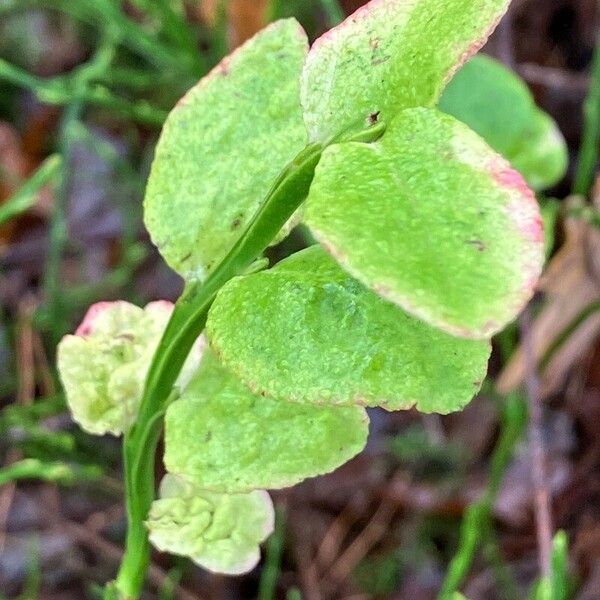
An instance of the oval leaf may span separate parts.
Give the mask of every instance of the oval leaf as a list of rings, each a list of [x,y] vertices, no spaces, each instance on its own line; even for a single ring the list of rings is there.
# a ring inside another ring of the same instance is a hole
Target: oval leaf
[[[166,415],[165,463],[169,472],[182,475],[199,487],[220,491],[237,492],[261,488],[280,488],[290,486],[306,478],[330,472],[350,459],[364,448],[368,434],[368,417],[361,407],[333,408],[295,405],[254,395],[241,383],[221,366],[212,354],[207,353],[202,361],[200,369],[181,398],[170,406]]]
[[[515,317],[531,296],[543,264],[543,233],[537,201],[519,174],[478,136],[454,118],[431,109],[405,110],[391,123],[382,139],[374,144],[349,143],[332,146],[325,151],[316,172],[306,205],[306,220],[313,233],[348,271],[378,293],[420,318],[453,334],[465,337],[486,338],[500,330]]]
[[[322,404],[381,406],[390,410],[407,409],[413,406],[424,412],[448,413],[462,408],[478,390],[485,375],[490,350],[489,343],[453,337],[414,318],[370,291],[340,268],[319,246],[314,246],[284,261],[272,270],[232,280],[220,292],[209,314],[208,329],[210,342],[228,368],[235,373],[254,391],[277,399]]]
[[[309,54],[302,76],[302,98],[309,135],[312,141],[326,141],[363,121],[379,118],[387,123],[402,109],[419,106],[434,106],[444,87],[458,67],[481,48],[508,7],[509,0],[373,0],[316,41]]]
[[[172,475],[166,475],[161,484],[161,497],[152,503],[147,522],[150,540],[159,550],[189,557],[197,564],[213,572],[234,575],[246,573],[256,566],[260,558],[259,545],[272,533],[274,524],[274,512],[272,502],[267,492],[259,490],[244,494],[220,494],[199,489]]]
[[[278,21],[264,30],[228,57],[184,97],[168,117],[158,144],[145,198],[145,224],[167,263],[185,278],[204,278],[224,256],[245,228],[278,175],[307,143],[300,105],[299,77],[307,50],[307,37],[296,20]]]
[[[444,92],[439,105],[440,109],[462,121],[487,141],[491,147],[510,161],[534,189],[544,189],[556,183],[563,177],[567,167],[567,150],[565,141],[553,120],[535,106],[533,97],[527,86],[517,75],[500,63],[485,55],[479,55],[472,58],[454,77]]]

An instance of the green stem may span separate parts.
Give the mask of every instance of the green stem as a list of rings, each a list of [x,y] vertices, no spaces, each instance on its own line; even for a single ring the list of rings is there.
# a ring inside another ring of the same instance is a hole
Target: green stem
[[[168,112],[155,107],[144,101],[131,102],[116,95],[107,88],[99,84],[91,85],[91,81],[104,74],[99,72],[96,76],[91,73],[85,76],[88,85],[81,85],[82,78],[80,72],[75,72],[71,75],[47,80],[34,76],[0,58],[0,78],[30,90],[36,95],[41,102],[52,105],[70,105],[74,103],[87,104],[110,109],[138,122],[153,126],[162,126],[167,116]]]
[[[288,166],[278,178],[264,202],[242,235],[219,265],[204,282],[190,282],[176,306],[153,358],[147,378],[139,414],[135,425],[126,437],[124,443],[125,476],[129,527],[124,558],[114,586],[123,597],[128,600],[139,598],[149,560],[149,547],[144,523],[154,497],[154,478],[155,454],[162,427],[162,416],[168,405],[174,384],[192,346],[205,327],[208,311],[218,291],[232,278],[243,274],[265,250],[306,198],[323,150],[321,144],[314,144],[305,148]],[[385,124],[378,124],[367,130],[355,131],[339,138],[367,143],[378,140],[385,130]]]
[[[172,45],[176,46],[185,56],[192,67],[194,72],[198,75],[208,70],[204,60],[203,54],[198,50],[197,43],[192,30],[185,16],[185,8],[181,3],[177,7],[172,0],[135,0],[135,3],[148,14],[152,15],[160,25],[161,29],[168,38]]]
[[[286,509],[282,506],[278,506],[276,510],[275,523],[275,529],[268,542],[266,548],[265,565],[262,571],[258,593],[258,600],[273,600],[276,596],[277,582],[281,567],[281,561],[285,540]]]
[[[600,40],[596,46],[593,61],[590,88],[584,104],[584,125],[581,145],[573,190],[575,194],[587,195],[592,187],[598,158],[598,149],[600,141]]]
[[[66,402],[63,394],[61,393],[41,399],[30,405],[12,403],[6,406],[0,413],[0,435],[7,428],[13,426],[17,426],[26,421],[37,421],[58,415],[66,410]]]
[[[137,54],[144,57],[148,62],[160,67],[168,67],[178,72],[184,72],[192,78],[198,77],[202,71],[200,64],[201,59],[199,51],[196,56],[184,55],[180,52],[174,51],[155,36],[146,32],[142,26],[127,17],[122,11],[118,3],[107,0],[6,0],[0,7],[0,15],[7,14],[32,8],[41,8],[63,12],[76,19],[98,28],[106,34],[107,30],[118,35],[122,44]]]
[[[500,439],[492,456],[490,471],[490,481],[487,489],[482,499],[469,506],[462,523],[458,550],[451,562],[444,582],[438,596],[438,600],[449,600],[458,589],[466,577],[474,560],[476,551],[482,539],[482,532],[491,520],[491,513],[493,504],[497,496],[504,474],[507,469],[517,443],[524,431],[526,422],[526,405],[521,397],[513,395],[506,398],[503,414],[503,428]]]
[[[203,284],[192,283],[178,302],[155,356],[148,375],[145,391],[136,425],[126,437],[124,444],[125,477],[129,525],[125,555],[116,582],[116,588],[125,599],[139,598],[149,560],[149,547],[144,521],[154,497],[154,469],[155,451],[160,435],[163,414],[172,388],[191,347],[204,328],[209,308],[220,288],[234,276],[242,274],[267,247],[305,198],[322,150],[320,145],[309,146],[294,160],[275,185],[265,202],[242,236],[219,266]]]
[[[37,199],[37,194],[42,188],[55,179],[61,167],[61,157],[58,155],[52,155],[46,159],[36,171],[20,188],[17,192],[0,207],[0,226],[26,211],[36,203]]]
[[[120,66],[115,65],[111,70],[103,75],[101,81],[104,85],[116,87],[125,87],[139,93],[139,92],[158,87],[157,84],[161,80],[153,70],[142,70],[134,67]]]
[[[194,55],[183,54],[165,44],[154,35],[147,33],[142,26],[127,17],[121,7],[121,2],[112,2],[93,0],[83,0],[83,3],[96,22],[108,23],[118,31],[123,43],[129,45],[131,49],[143,56],[151,63],[161,65],[167,65],[179,71],[184,71],[193,76],[199,76],[201,72],[201,66],[198,52]]]

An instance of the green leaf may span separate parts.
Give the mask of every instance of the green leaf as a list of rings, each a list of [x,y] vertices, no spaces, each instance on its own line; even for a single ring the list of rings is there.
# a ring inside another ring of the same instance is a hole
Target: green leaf
[[[488,342],[462,339],[451,336],[412,317],[370,291],[343,271],[319,246],[313,246],[285,260],[271,270],[231,280],[220,292],[210,312],[207,326],[210,343],[225,365],[255,392],[280,400],[319,404],[381,406],[390,410],[407,409],[415,405],[420,411],[447,413],[462,408],[478,390],[485,375],[490,349]]]
[[[444,87],[458,67],[481,48],[507,8],[510,0],[372,0],[337,27],[329,31],[314,44],[309,54],[302,77],[302,102],[311,141],[326,141],[352,127],[378,117],[387,123],[402,109],[419,106],[435,106]]]
[[[455,335],[476,338],[490,337],[513,319],[532,295],[543,262],[543,233],[537,201],[519,174],[466,126],[449,116],[431,109],[419,108],[404,111],[389,125],[383,137],[374,144],[348,143],[331,146],[323,153],[306,204],[306,221],[314,235],[348,271],[379,294],[396,303],[412,314]]]
[[[151,543],[159,550],[190,557],[197,564],[211,571],[231,575],[243,574],[253,569],[260,560],[259,544],[271,534],[274,524],[274,512],[272,502],[267,492],[259,490],[244,494],[220,494],[199,489],[185,481],[172,475],[166,475],[161,484],[161,498],[153,502],[147,521]]]
[[[152,302],[143,309],[123,301],[99,303],[91,306],[75,335],[66,335],[59,344],[57,360],[59,373],[64,387],[68,405],[75,420],[89,433],[100,435],[107,433],[118,435],[127,431],[136,419],[142,396],[145,379],[155,350],[173,310],[173,305],[165,301]],[[200,340],[190,354],[178,378],[177,385],[180,389],[185,387],[196,369],[202,352],[202,345]]]
[[[229,56],[183,98],[168,118],[158,144],[145,198],[145,223],[161,253],[170,266],[186,278],[204,278],[219,263],[249,222],[280,172],[307,145],[300,104],[299,78],[307,50],[306,35],[294,19],[278,21],[265,29]]]
[[[467,62],[455,75],[446,88],[439,102],[440,110],[453,116],[467,125],[486,140],[491,147],[507,158],[515,151],[534,113],[535,107],[532,95],[527,86],[519,77],[499,62],[488,56],[479,54]]]
[[[357,407],[318,407],[280,402],[254,395],[241,383],[224,369],[211,353],[206,353],[199,370],[180,400],[170,405],[166,417],[165,463],[169,472],[182,475],[199,487],[223,492],[237,492],[263,488],[280,488],[290,486],[306,478],[330,472],[350,459],[364,448],[368,434],[368,418],[364,409]]]
[[[567,150],[565,141],[553,120],[535,106],[533,97],[527,86],[517,75],[497,61],[485,55],[478,55],[465,64],[448,85],[440,101],[440,109],[462,121],[487,141],[491,147],[509,160],[534,189],[543,189],[549,187],[561,179],[567,168]]]
[[[568,167],[568,149],[563,136],[555,122],[543,111],[536,109],[525,131],[520,144],[513,155],[509,158],[514,167],[525,176],[533,189],[538,190],[546,189],[559,182],[564,176]]]

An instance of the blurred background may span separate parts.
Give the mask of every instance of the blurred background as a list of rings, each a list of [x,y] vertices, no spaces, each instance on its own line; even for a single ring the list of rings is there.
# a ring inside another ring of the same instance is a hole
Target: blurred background
[[[145,598],[152,599],[371,599],[425,600],[436,598],[440,588],[461,589],[470,600],[538,598],[600,600],[600,224],[600,187],[574,185],[583,145],[593,175],[600,123],[600,58],[592,66],[600,19],[597,0],[517,0],[484,50],[520,74],[535,95],[536,102],[556,120],[569,146],[570,162],[567,176],[544,196],[558,199],[555,227],[549,229],[550,266],[543,287],[546,297],[532,308],[530,326],[548,348],[559,348],[532,394],[544,402],[533,422],[528,419],[526,395],[517,388],[525,367],[516,326],[498,338],[485,388],[464,412],[446,417],[373,411],[370,443],[365,452],[336,472],[274,495],[278,509],[277,527],[260,566],[243,578],[225,578],[202,571],[186,560],[154,554]],[[313,39],[365,2],[326,0],[0,0],[0,463],[0,598],[55,600],[98,598],[98,587],[113,577],[120,559],[125,528],[119,441],[87,436],[70,421],[54,368],[56,342],[75,327],[91,302],[122,298],[141,305],[156,298],[177,299],[182,281],[166,267],[151,244],[142,224],[142,199],[153,150],[166,115],[181,95],[231,50],[276,17],[296,16]],[[566,532],[555,541],[552,596],[535,589],[541,548],[536,533],[536,492],[549,495],[553,530]],[[532,478],[532,450],[526,430],[543,439],[547,478],[541,489]],[[273,262],[303,246],[306,235],[300,230],[271,252]],[[107,35],[116,32],[121,40],[107,59],[98,51]],[[556,325],[565,310],[576,319],[570,332]],[[571,195],[574,187],[585,199]]]

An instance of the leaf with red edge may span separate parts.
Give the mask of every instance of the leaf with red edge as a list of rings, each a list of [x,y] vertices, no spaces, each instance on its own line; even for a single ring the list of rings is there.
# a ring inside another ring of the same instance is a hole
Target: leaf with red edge
[[[307,139],[300,102],[300,75],[308,48],[306,34],[293,18],[271,24],[227,57],[182,98],[167,119],[157,146],[144,201],[144,220],[154,242],[169,265],[186,279],[205,279],[224,257],[246,228],[282,170],[305,147]]]
[[[361,127],[365,121],[380,119],[387,123],[402,109],[420,106],[435,106],[446,84],[461,65],[481,48],[508,7],[510,0],[372,0],[315,42],[307,58],[302,79],[302,100],[306,122],[311,140],[326,141],[354,126]]]
[[[57,360],[58,368],[68,404],[74,419],[89,433],[100,435],[107,433],[118,435],[127,431],[136,420],[143,393],[144,382],[153,356],[173,310],[173,305],[166,301],[151,302],[143,309],[124,301],[100,302],[92,305],[74,335],[66,335],[59,344]],[[204,345],[203,338],[199,338],[184,365],[175,385],[180,389],[186,387],[200,361]]]
[[[533,193],[519,174],[475,133],[454,118],[433,109],[417,108],[404,111],[391,123],[383,137],[374,144],[344,143],[327,148],[317,169],[306,205],[306,221],[315,236],[348,272],[382,296],[399,305],[410,313],[454,335],[473,338],[489,338],[514,318],[531,296],[543,264],[543,233],[539,207]]]

